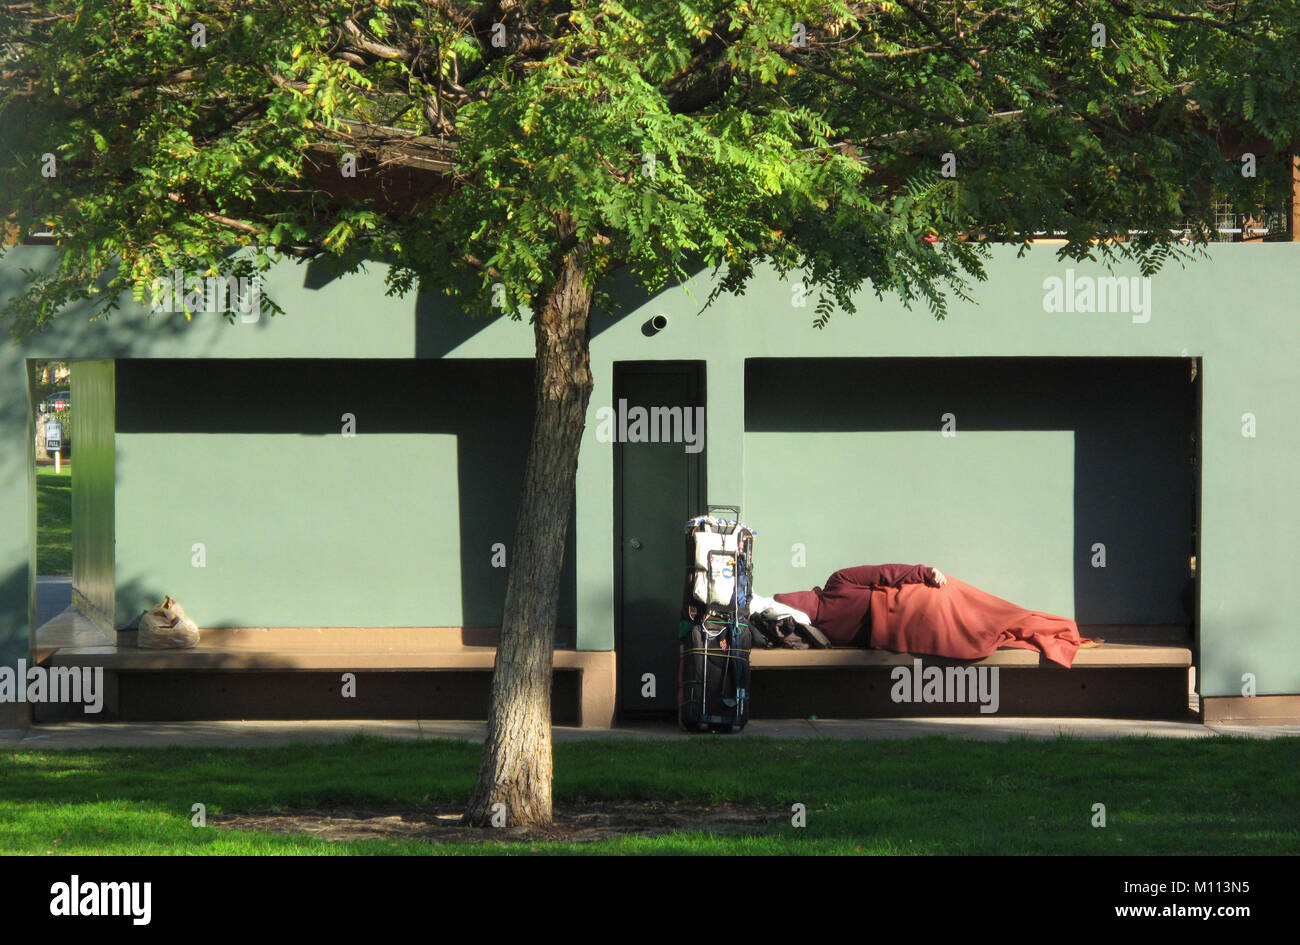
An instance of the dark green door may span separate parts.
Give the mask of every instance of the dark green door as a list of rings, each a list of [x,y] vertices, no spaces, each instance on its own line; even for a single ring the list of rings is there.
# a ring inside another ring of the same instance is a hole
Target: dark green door
[[[686,520],[704,510],[703,365],[695,362],[635,362],[615,364],[615,410],[630,421],[614,443],[616,580],[619,591],[617,635],[619,700],[620,711],[676,709],[678,627],[684,578],[684,527]],[[646,424],[638,426],[637,407],[645,409]],[[696,442],[683,442],[688,431]]]

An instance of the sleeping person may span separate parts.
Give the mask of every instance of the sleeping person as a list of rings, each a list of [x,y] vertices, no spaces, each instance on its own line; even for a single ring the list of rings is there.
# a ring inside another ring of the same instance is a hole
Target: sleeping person
[[[1069,668],[1079,647],[1092,642],[1079,636],[1077,622],[1064,617],[1031,611],[923,565],[885,564],[845,568],[830,575],[823,588],[776,594],[772,601],[755,597],[755,608],[785,613],[820,630],[833,646],[853,646],[962,659],[980,659],[1003,647],[1037,650],[1052,661]]]

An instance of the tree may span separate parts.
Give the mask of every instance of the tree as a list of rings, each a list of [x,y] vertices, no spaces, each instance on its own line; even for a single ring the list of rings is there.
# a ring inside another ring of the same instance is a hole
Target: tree
[[[484,755],[466,819],[483,824],[501,802],[512,824],[546,823],[551,816],[550,686],[558,583],[582,430],[591,393],[589,315],[616,267],[653,292],[709,266],[720,274],[714,292],[740,292],[759,264],[798,276],[818,292],[817,326],[865,287],[925,302],[937,317],[983,273],[987,241],[1028,242],[1036,232],[1064,231],[1063,258],[1133,259],[1147,272],[1188,251],[1171,230],[1191,223],[1192,248],[1209,237],[1213,196],[1252,208],[1274,199],[1285,149],[1300,137],[1295,56],[1300,40],[1295,0],[858,1],[854,0],[378,0],[374,3],[144,0],[65,3],[0,0],[4,207],[16,227],[55,231],[61,258],[2,313],[17,334],[38,330],[73,300],[95,298],[106,314],[126,289],[146,304],[153,281],[177,268],[247,276],[283,257],[326,259],[342,273],[382,259],[391,292],[445,291],[467,309],[530,318],[536,342],[536,411],[509,574]],[[1259,161],[1256,177],[1242,176],[1244,151]]]

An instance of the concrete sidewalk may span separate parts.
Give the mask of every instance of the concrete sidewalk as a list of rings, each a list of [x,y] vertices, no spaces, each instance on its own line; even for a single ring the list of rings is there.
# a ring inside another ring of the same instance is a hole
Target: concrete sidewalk
[[[400,739],[457,739],[482,742],[486,723],[470,721],[349,720],[345,721],[220,721],[172,723],[115,723],[67,722],[40,724],[25,730],[0,730],[0,746],[44,750],[178,746],[199,747],[263,747],[297,742],[330,743],[358,735]],[[1300,726],[1208,726],[1195,722],[1124,720],[1077,718],[918,718],[910,719],[838,720],[759,720],[750,722],[740,737],[864,739],[907,739],[937,735],[986,741],[1005,741],[1015,738],[1051,739],[1062,735],[1089,740],[1128,737],[1197,738],[1224,735],[1269,738],[1300,735]],[[671,721],[630,724],[609,730],[555,727],[555,741],[624,739],[687,738]]]

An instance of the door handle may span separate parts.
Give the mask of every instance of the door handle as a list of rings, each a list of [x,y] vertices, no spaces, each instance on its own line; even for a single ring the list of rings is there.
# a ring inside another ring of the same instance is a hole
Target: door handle
[[[630,541],[631,548],[635,550],[641,550],[642,544],[640,540],[636,538],[632,538]]]

